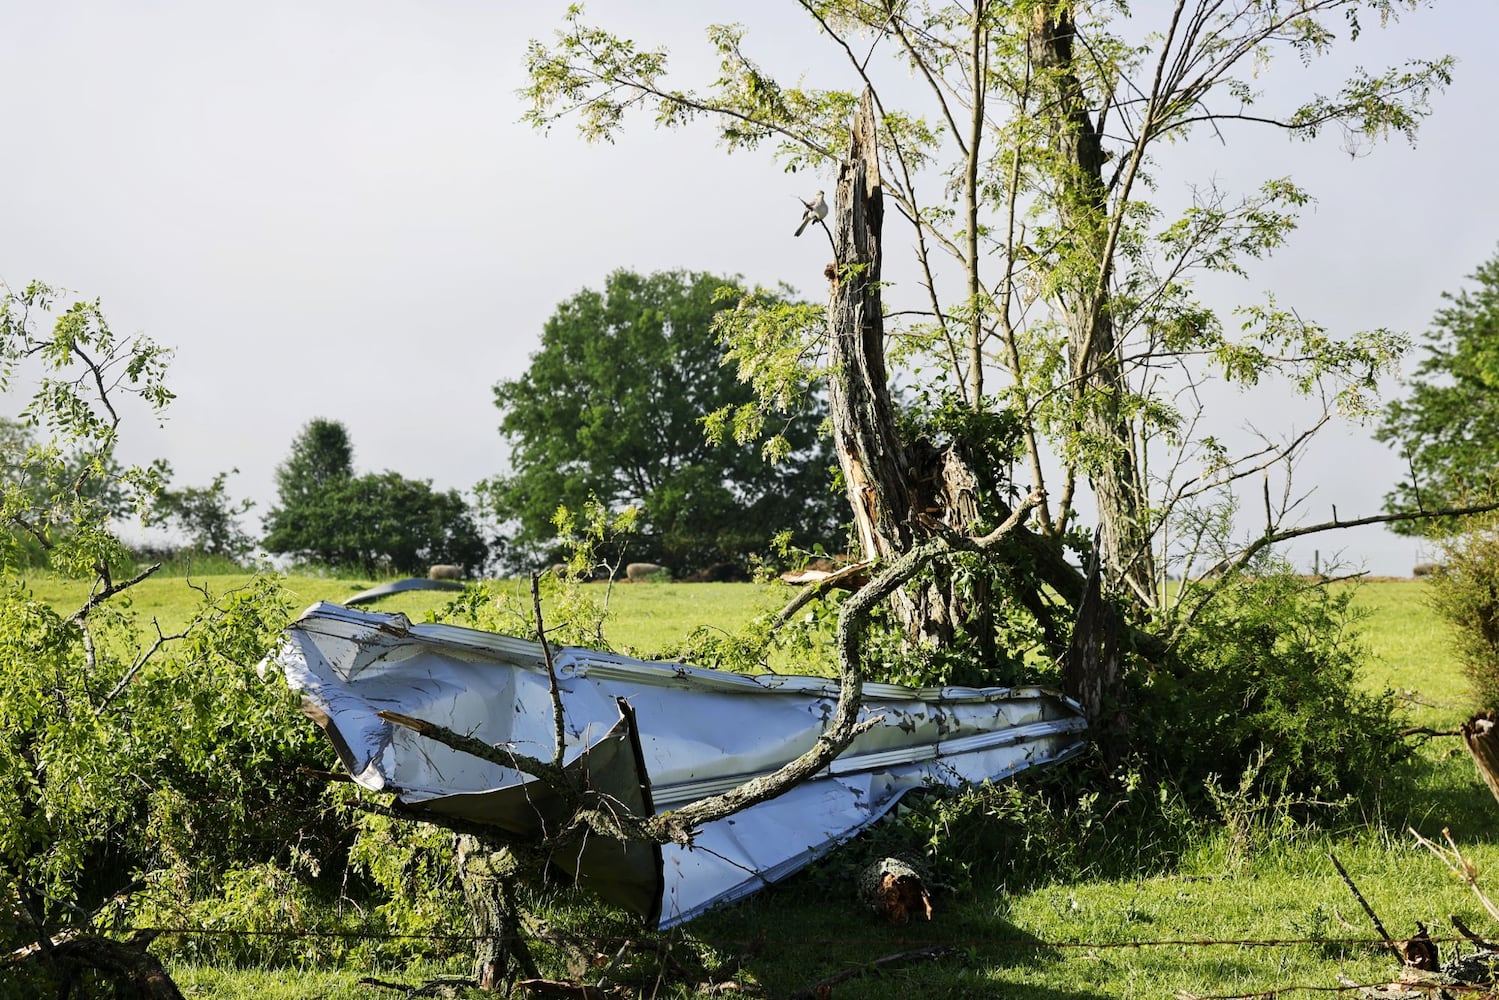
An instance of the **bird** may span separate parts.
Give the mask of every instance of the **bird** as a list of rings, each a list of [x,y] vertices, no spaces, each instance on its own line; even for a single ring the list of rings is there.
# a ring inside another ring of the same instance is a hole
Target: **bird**
[[[810,201],[804,201],[805,211],[800,224],[793,234],[798,237],[802,235],[803,231],[813,222],[825,219],[828,213],[828,207],[822,191],[818,191]]]

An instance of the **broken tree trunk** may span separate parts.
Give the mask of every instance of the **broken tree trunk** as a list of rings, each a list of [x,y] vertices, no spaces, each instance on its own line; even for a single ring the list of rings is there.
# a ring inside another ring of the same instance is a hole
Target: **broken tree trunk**
[[[829,308],[830,406],[835,445],[864,558],[888,561],[912,550],[932,528],[972,536],[981,518],[1002,519],[1011,514],[989,489],[991,509],[979,509],[980,483],[963,441],[941,449],[926,441],[902,442],[897,433],[885,362],[881,278],[883,204],[873,97],[866,90],[853,123],[849,156],[842,167],[834,198],[835,263]],[[941,648],[965,630],[982,645],[992,640],[992,600],[984,574],[966,574],[961,584],[944,564],[933,565],[932,582],[893,593],[890,603],[910,643]],[[1161,652],[1158,639],[1125,628],[1114,607],[1096,597],[1084,627],[1102,631],[1076,639],[1089,648],[1070,652],[1067,694],[1079,700],[1092,720],[1110,719],[1118,725],[1094,730],[1096,735],[1119,736],[1125,717],[1116,710],[1121,700],[1121,637],[1151,660]],[[1018,524],[1011,534],[1011,552],[996,557],[1023,563],[1075,610],[1089,591],[1083,574],[1068,563],[1059,540],[1041,536]],[[1152,575],[1138,538],[1122,541],[1116,537],[1121,524],[1134,523],[1129,493],[1119,511],[1104,511],[1103,576],[1109,575],[1111,553],[1131,549],[1131,570],[1147,581]],[[1045,607],[1020,594],[1055,641]],[[1107,338],[1089,349],[1111,357],[1112,339]],[[1097,376],[1114,371],[1093,361],[1084,366]],[[1059,641],[1053,655],[1065,654]]]
[[[850,156],[842,168],[835,194],[835,233],[837,262],[833,273],[829,317],[831,377],[830,398],[835,444],[863,555],[870,559],[891,559],[909,548],[911,537],[906,519],[912,505],[906,476],[906,457],[896,432],[885,364],[883,314],[880,285],[883,206],[872,94],[866,89],[852,127]]]
[[[521,975],[536,978],[538,971],[521,932],[519,911],[514,902],[512,885],[521,873],[519,864],[509,851],[493,849],[471,834],[457,834],[455,844],[456,863],[468,910],[470,927],[475,938],[474,949],[473,979],[480,989],[497,992],[505,989]]]
[[[883,312],[881,293],[883,201],[873,95],[866,89],[852,126],[850,153],[841,170],[834,198],[835,265],[830,273],[831,289],[829,308],[830,409],[835,445],[863,557],[885,562],[906,554],[919,542],[914,521],[918,516],[933,517],[958,534],[972,535],[980,514],[974,502],[976,477],[956,448],[940,450],[923,441],[903,443],[898,435],[885,362]],[[965,592],[954,586],[944,566],[935,566],[933,583],[899,590],[890,601],[909,643],[935,647],[948,643],[965,627],[982,641],[989,634],[987,595]]]
[[[1462,725],[1460,730],[1467,747],[1481,776],[1495,798],[1499,800],[1499,717],[1492,710],[1475,715]]]

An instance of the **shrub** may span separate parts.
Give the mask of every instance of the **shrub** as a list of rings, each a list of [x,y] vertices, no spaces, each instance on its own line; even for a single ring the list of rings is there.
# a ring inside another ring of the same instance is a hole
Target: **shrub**
[[[1253,769],[1260,789],[1284,798],[1323,803],[1358,795],[1377,785],[1410,751],[1401,735],[1392,692],[1369,694],[1357,684],[1358,667],[1365,654],[1356,626],[1352,589],[1310,582],[1281,569],[1267,574],[1242,576],[1225,582],[1180,632],[1173,648],[1171,668],[1143,672],[1134,705],[1136,746],[1159,774],[1173,778],[1184,789],[1205,788],[1210,779],[1226,784]]]
[[[1442,542],[1439,568],[1429,578],[1429,600],[1432,608],[1450,625],[1454,650],[1470,682],[1476,709],[1499,708],[1499,520],[1490,519],[1476,525],[1464,533],[1448,537]]]

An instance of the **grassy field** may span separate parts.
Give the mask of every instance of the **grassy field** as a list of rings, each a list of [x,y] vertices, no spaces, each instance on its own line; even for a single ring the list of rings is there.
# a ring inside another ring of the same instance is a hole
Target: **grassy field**
[[[1499,813],[1458,740],[1440,736],[1423,745],[1411,774],[1391,777],[1381,800],[1361,803],[1363,819],[1329,831],[1286,825],[1235,838],[1225,829],[1193,836],[1187,849],[1166,854],[1153,842],[1131,846],[1139,861],[1124,875],[1117,869],[959,885],[937,897],[934,921],[894,928],[877,923],[859,908],[848,885],[829,864],[689,925],[675,938],[744,962],[735,979],[776,998],[878,957],[932,945],[950,946],[947,956],[855,978],[833,989],[839,1000],[890,996],[1044,998],[1316,995],[1346,980],[1367,984],[1391,978],[1395,968],[1386,953],[1354,940],[1372,937],[1370,923],[1328,860],[1335,851],[1393,935],[1408,935],[1421,920],[1439,937],[1451,936],[1450,913],[1491,937],[1499,934],[1471,891],[1411,838],[1407,826],[1436,839],[1446,826],[1479,870],[1480,883],[1499,896],[1499,883],[1486,877],[1499,861]],[[1421,582],[1391,581],[1363,584],[1358,593],[1369,652],[1364,683],[1399,692],[1414,725],[1450,730],[1468,714],[1462,677],[1448,654],[1441,627],[1423,603]],[[651,584],[615,587],[609,595],[611,642],[641,655],[677,643],[698,625],[731,630],[786,598],[779,586]],[[175,968],[187,996],[257,998],[391,996],[383,989],[357,985],[366,974],[414,985],[439,971],[461,973],[463,963],[401,970],[319,969],[314,973]],[[169,624],[188,613],[193,595],[181,577],[147,581],[133,596],[134,612]],[[346,598],[373,581],[295,576],[286,581],[297,605]],[[374,606],[420,619],[445,602],[447,594],[423,592],[395,596]],[[40,576],[29,583],[37,595],[66,609],[83,598],[71,584]],[[242,578],[209,577],[214,592],[240,585]],[[678,987],[643,995],[691,996]]]

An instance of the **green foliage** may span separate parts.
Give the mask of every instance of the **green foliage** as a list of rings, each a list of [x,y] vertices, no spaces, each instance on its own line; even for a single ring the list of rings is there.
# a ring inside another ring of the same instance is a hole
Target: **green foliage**
[[[230,472],[220,472],[207,487],[164,488],[157,494],[152,518],[188,536],[190,546],[196,553],[233,561],[241,559],[255,547],[255,540],[241,527],[238,518],[254,506],[254,502],[248,499],[235,503],[229,497],[225,483]],[[163,480],[170,476],[164,469]]]
[[[285,507],[315,495],[334,483],[353,477],[353,447],[347,430],[342,423],[324,418],[314,418],[307,423],[294,440],[288,458],[275,472],[278,496]]]
[[[1437,312],[1426,335],[1426,354],[1410,380],[1410,396],[1388,404],[1376,437],[1398,449],[1410,465],[1411,477],[1385,497],[1388,512],[1429,509],[1485,502],[1494,495],[1499,458],[1499,258],[1498,254],[1482,264],[1469,278],[1474,287],[1443,295],[1448,304]],[[1394,524],[1391,529],[1404,534],[1444,534],[1463,530],[1460,521],[1447,518]]]
[[[589,498],[577,512],[560,505],[553,514],[553,523],[564,561],[535,576],[536,591],[499,582],[486,582],[468,588],[434,616],[436,620],[455,622],[472,627],[528,639],[537,638],[536,597],[540,597],[546,607],[544,625],[548,641],[560,644],[609,649],[604,629],[610,619],[609,602],[613,584],[623,567],[619,561],[609,562],[609,553],[623,553],[640,520],[638,507],[612,512],[596,498]],[[583,585],[600,575],[607,581],[601,597]]]
[[[0,900],[0,952],[59,930],[106,924],[151,896],[149,890],[123,905],[100,903],[149,883],[177,895],[214,892],[216,876],[241,864],[288,859],[294,845],[328,840],[311,805],[319,791],[297,775],[297,765],[325,765],[331,755],[295,711],[295,700],[283,686],[260,679],[255,667],[287,620],[288,604],[277,582],[263,577],[218,596],[205,588],[177,632],[146,623],[132,610],[129,591],[139,579],[116,580],[112,568],[125,564],[125,549],[110,529],[114,488],[143,511],[149,506],[159,469],[120,469],[112,462],[122,397],[137,396],[159,411],[172,397],[162,382],[166,353],[146,339],[116,342],[96,304],[73,305],[57,316],[49,335],[32,325],[52,308],[52,291],[35,284],[22,296],[7,294],[0,316],[0,367],[7,389],[24,375],[38,386],[23,413],[51,437],[28,448],[27,461],[47,502],[39,505],[22,490],[7,490],[3,514],[39,542],[55,568],[91,577],[86,599],[67,614],[37,599],[22,580],[0,575]]]
[[[660,562],[679,573],[724,561],[744,562],[782,528],[809,544],[829,539],[837,529],[836,498],[827,490],[831,454],[820,432],[821,409],[774,407],[776,428],[764,453],[721,433],[724,412],[752,405],[754,394],[736,379],[714,325],[728,306],[719,289],[734,282],[702,273],[666,272],[645,276],[619,270],[608,277],[603,291],[585,290],[559,305],[543,329],[541,346],[523,377],[495,385],[495,403],[504,413],[500,429],[512,445],[511,475],[494,478],[485,487],[489,504],[500,520],[514,524],[505,537],[505,562],[514,569],[552,562],[559,547],[551,517],[559,505],[578,510],[593,496],[613,509],[640,508],[640,527],[630,540],[631,559]],[[720,433],[705,435],[704,418],[719,414],[708,428]]]
[[[1131,711],[1137,731],[1150,735],[1141,745],[1151,772],[1171,779],[1184,788],[1202,788],[1208,781],[1236,781],[1253,764],[1257,786],[1279,796],[1335,804],[1378,788],[1409,754],[1391,692],[1369,693],[1359,685],[1359,666],[1367,654],[1359,636],[1353,592],[1307,581],[1273,565],[1223,583],[1206,603],[1184,602],[1197,611],[1178,634],[1171,667],[1143,675]]]
[[[110,328],[98,302],[75,302],[53,315],[66,293],[35,281],[21,293],[5,288],[0,299],[0,390],[9,393],[18,379],[35,377],[34,393],[20,412],[20,421],[0,421],[0,521],[6,533],[0,551],[5,566],[46,565],[73,576],[89,576],[102,567],[129,563],[125,551],[109,529],[110,519],[144,513],[158,485],[157,467],[123,467],[114,457],[119,415],[110,404],[98,405],[90,395],[95,386],[113,385],[118,393],[139,397],[158,416],[173,396],[162,381],[169,352],[143,337],[119,339]],[[38,331],[37,320],[53,317],[50,331]],[[98,383],[69,377],[81,371]],[[43,427],[50,437],[37,437]]]
[[[277,471],[279,505],[268,512],[263,546],[271,553],[287,554],[331,568],[352,568],[367,573],[424,574],[429,564],[446,563],[478,568],[488,560],[488,546],[480,534],[466,499],[456,490],[436,491],[429,481],[408,479],[394,472],[353,476],[352,449],[345,427],[339,422],[317,419],[310,422],[294,441],[289,458]]]
[[[438,827],[358,812],[356,794],[340,794],[357,832],[349,859],[351,870],[363,876],[375,891],[366,918],[368,924],[402,934],[438,936],[457,933],[466,926],[463,894],[454,860],[454,834]],[[408,942],[404,946],[408,951],[433,955],[448,950],[464,951],[468,942]],[[385,947],[386,954],[401,952],[401,945]]]
[[[741,25],[708,25],[710,72],[699,82],[682,78],[666,49],[616,35],[571,5],[551,39],[533,41],[527,49],[527,121],[541,130],[569,120],[588,141],[616,141],[634,112],[661,128],[709,127],[728,151],[768,148],[788,171],[836,175],[845,159],[858,92],[868,86],[876,104],[887,256],[895,246],[912,245],[919,279],[912,287],[884,285],[886,350],[923,408],[951,398],[972,411],[1010,412],[1020,420],[1018,443],[1031,489],[1052,485],[1036,519],[1039,532],[1059,540],[1076,526],[1075,487],[1088,482],[1101,508],[1106,579],[1142,605],[1162,600],[1153,551],[1180,534],[1172,519],[1204,493],[1227,493],[1245,468],[1292,461],[1295,446],[1266,453],[1257,439],[1240,451],[1200,447],[1187,431],[1202,424],[1205,394],[1180,390],[1224,377],[1246,388],[1274,383],[1323,400],[1328,412],[1365,413],[1380,376],[1390,370],[1406,339],[1383,328],[1339,338],[1271,297],[1232,309],[1236,324],[1199,301],[1194,284],[1201,275],[1245,275],[1247,261],[1268,257],[1287,242],[1312,194],[1280,175],[1237,195],[1207,180],[1174,216],[1152,199],[1157,177],[1192,132],[1244,142],[1266,126],[1303,140],[1334,130],[1356,145],[1415,134],[1435,93],[1450,83],[1452,60],[1415,58],[1387,68],[1352,68],[1331,91],[1272,99],[1259,79],[1281,58],[1304,63],[1339,56],[1366,20],[1392,26],[1415,0],[1324,0],[1288,11],[1274,4],[1207,5],[1183,18],[1148,5],[921,2],[891,6],[819,0],[802,4],[805,31],[827,43],[826,89],[775,78],[756,58],[753,37]],[[766,413],[825,377],[825,327],[816,307],[801,308],[751,292],[724,324],[741,377],[756,389],[755,401],[717,410],[715,428],[727,437],[758,434]],[[897,234],[900,219],[914,226],[913,240]],[[839,260],[839,282],[856,276]],[[933,173],[948,183],[918,184]]]
[[[1449,627],[1452,649],[1468,678],[1474,710],[1499,709],[1499,523],[1490,517],[1469,525],[1464,532],[1446,537],[1440,545],[1440,567],[1428,581],[1430,605]]]

